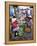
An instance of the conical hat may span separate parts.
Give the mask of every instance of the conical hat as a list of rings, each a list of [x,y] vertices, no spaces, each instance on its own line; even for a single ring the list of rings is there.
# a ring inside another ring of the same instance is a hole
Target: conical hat
[[[32,16],[30,15],[27,17],[32,18]]]

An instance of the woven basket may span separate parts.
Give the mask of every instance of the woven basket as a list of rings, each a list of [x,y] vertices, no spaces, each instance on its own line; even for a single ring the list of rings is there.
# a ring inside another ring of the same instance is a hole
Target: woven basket
[[[25,32],[30,32],[30,28],[25,28]]]

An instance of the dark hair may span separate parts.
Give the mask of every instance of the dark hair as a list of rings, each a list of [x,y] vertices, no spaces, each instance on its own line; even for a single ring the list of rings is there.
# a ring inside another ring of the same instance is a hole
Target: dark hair
[[[13,18],[16,18],[14,15]]]
[[[33,8],[33,6],[30,6],[30,8]]]

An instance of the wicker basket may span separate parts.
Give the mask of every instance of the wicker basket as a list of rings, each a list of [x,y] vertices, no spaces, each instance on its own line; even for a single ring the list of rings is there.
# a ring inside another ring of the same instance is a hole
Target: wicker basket
[[[30,32],[30,28],[26,27],[28,28],[25,28],[25,32]]]

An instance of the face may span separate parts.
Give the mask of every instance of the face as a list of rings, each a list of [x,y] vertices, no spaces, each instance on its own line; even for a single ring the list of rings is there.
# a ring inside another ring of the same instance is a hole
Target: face
[[[17,18],[12,18],[12,24],[16,19]]]

